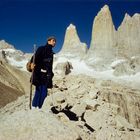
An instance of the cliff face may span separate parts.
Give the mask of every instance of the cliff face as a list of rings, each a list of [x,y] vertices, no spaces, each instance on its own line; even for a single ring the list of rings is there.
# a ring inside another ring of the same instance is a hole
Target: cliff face
[[[133,59],[135,59],[139,60],[140,56],[140,28],[140,14],[135,14],[135,15],[131,17],[127,14],[125,15],[124,19],[121,24],[117,31],[115,30],[111,15],[111,13],[108,6],[106,4],[99,12],[95,18],[93,23],[92,36],[90,47],[87,54],[85,58],[86,63],[91,66],[95,69],[100,71],[108,69],[112,68],[111,67],[112,62],[115,61],[122,59],[128,63],[123,69],[127,69],[128,66],[131,72],[128,74],[134,74],[140,70],[138,66],[139,65],[132,64]],[[121,68],[122,70],[122,65],[126,65],[122,62],[115,67],[115,73]]]
[[[114,25],[113,23],[111,14],[108,6],[106,4],[97,15],[94,20],[93,24],[92,33],[92,37],[90,47],[88,53],[88,57],[101,57],[105,58],[105,59],[114,57],[114,53],[115,53],[114,47],[116,43],[115,38],[115,30]]]
[[[106,4],[98,13],[96,17],[94,19],[92,30],[92,35],[91,40],[90,47],[88,51],[86,56],[85,57],[85,62],[89,65],[93,67],[93,68],[97,70],[102,70],[100,71],[107,69],[112,61],[115,59],[116,55],[116,35],[116,31],[114,27],[114,25],[112,19],[111,13],[108,6]]]
[[[123,21],[118,29],[117,34],[117,46],[118,52],[117,52],[119,57],[124,57],[129,58],[133,56],[136,56],[140,54],[140,38],[139,40],[140,36],[140,14],[135,14],[135,15],[131,17],[127,14],[126,13]]]
[[[106,59],[109,58],[113,59],[114,58],[130,58],[130,57],[139,55],[140,51],[140,39],[139,41],[140,35],[140,16],[139,14],[135,14],[135,15],[131,17],[127,14],[125,14],[125,16],[120,26],[117,31],[115,30],[111,15],[111,13],[108,6],[106,4],[97,15],[94,20],[92,32],[92,37],[89,51],[88,52],[88,57],[98,57]]]

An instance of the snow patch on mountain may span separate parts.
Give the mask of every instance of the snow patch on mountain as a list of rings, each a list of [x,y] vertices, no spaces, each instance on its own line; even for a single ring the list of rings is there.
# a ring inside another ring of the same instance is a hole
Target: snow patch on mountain
[[[114,69],[111,68],[114,66],[115,66],[120,63],[124,62],[126,60],[120,59],[116,60],[111,64],[109,69],[107,70],[101,71],[97,71],[88,65],[87,65],[85,61],[77,58],[78,59],[69,59],[65,57],[58,57],[54,63],[54,68],[56,67],[58,63],[63,63],[68,61],[69,62],[72,64],[73,69],[71,70],[71,74],[74,75],[82,74],[93,77],[99,79],[106,80],[110,80],[123,84],[128,85],[129,83],[130,87],[137,88],[139,89],[140,81],[140,79],[138,77],[140,76],[140,72],[139,72],[134,75],[128,75],[116,76],[112,73],[114,73]]]
[[[7,57],[9,64],[10,64],[22,70],[26,71],[26,63],[29,61],[25,59],[26,60],[18,61],[17,61],[13,58],[8,56]]]

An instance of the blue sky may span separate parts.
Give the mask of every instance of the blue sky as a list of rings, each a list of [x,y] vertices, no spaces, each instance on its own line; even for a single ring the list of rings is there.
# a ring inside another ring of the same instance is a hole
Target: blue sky
[[[91,37],[92,27],[94,18],[100,10],[105,4],[109,5],[109,6],[115,26],[116,30],[121,23],[124,17],[125,13],[127,13],[132,16],[135,13],[140,13],[140,0],[0,0],[0,40],[3,39],[9,43],[15,46],[16,49],[20,49],[24,52],[33,52],[33,44],[37,44],[37,46],[44,45],[48,36],[52,35],[56,36],[57,40],[57,44],[53,51],[57,52],[60,50],[63,44],[65,32],[66,29],[69,25],[71,23],[75,25],[77,29],[78,34],[82,42],[85,42],[89,48]]]

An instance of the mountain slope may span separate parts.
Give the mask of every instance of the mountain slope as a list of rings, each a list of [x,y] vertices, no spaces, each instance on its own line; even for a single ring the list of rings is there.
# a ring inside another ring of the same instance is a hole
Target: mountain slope
[[[0,107],[1,107],[12,101],[16,100],[20,95],[21,97],[21,95],[29,93],[29,88],[28,88],[30,84],[29,81],[29,73],[22,71],[21,71],[18,69],[4,62],[3,61],[0,65]]]
[[[15,100],[20,96],[24,94],[23,92],[18,90],[5,85],[6,84],[4,84],[0,82],[0,108],[6,105],[6,104],[11,102]]]

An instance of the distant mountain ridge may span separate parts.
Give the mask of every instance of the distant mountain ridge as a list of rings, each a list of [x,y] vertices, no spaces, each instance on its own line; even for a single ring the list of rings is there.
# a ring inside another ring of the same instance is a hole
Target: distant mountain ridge
[[[23,51],[17,50],[15,49],[14,46],[8,43],[4,40],[1,40],[0,43],[0,60],[4,62],[8,63],[19,68],[23,70],[26,70],[25,65],[30,58],[32,54],[26,53],[21,52]]]

